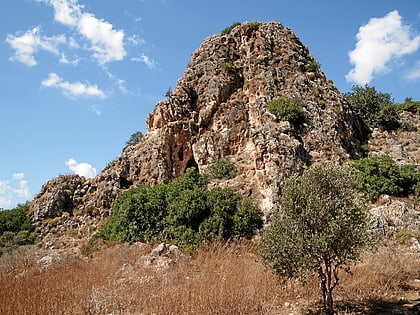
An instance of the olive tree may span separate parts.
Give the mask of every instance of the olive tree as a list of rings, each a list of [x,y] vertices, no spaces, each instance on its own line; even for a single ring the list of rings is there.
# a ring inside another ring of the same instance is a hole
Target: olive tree
[[[323,309],[326,314],[333,314],[333,290],[339,283],[339,269],[348,270],[350,262],[355,261],[359,258],[363,248],[369,243],[367,212],[364,201],[358,191],[358,181],[355,171],[349,166],[342,166],[329,164],[323,165],[319,164],[311,167],[300,176],[293,177],[286,181],[282,191],[281,206],[281,211],[275,214],[270,226],[263,232],[260,248],[260,254],[265,265],[273,269],[278,275],[298,279],[305,279],[307,275],[318,273],[323,300]]]

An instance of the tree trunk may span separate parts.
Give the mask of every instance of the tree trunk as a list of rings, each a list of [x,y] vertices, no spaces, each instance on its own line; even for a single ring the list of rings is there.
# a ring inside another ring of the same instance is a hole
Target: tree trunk
[[[319,274],[323,299],[323,310],[324,314],[329,315],[334,314],[334,306],[333,297],[332,293],[334,288],[337,286],[338,282],[337,267],[332,264],[329,255],[324,258],[324,266],[321,265],[319,268]]]

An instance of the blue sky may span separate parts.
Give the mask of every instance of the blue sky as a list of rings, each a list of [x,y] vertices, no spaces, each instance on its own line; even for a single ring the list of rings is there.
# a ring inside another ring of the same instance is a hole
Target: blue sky
[[[169,88],[173,88],[187,65],[190,55],[206,37],[216,34],[236,21],[277,21],[292,29],[315,57],[328,78],[332,80],[342,92],[350,92],[352,85],[369,83],[380,91],[390,93],[396,102],[403,102],[406,96],[420,101],[420,3],[416,0],[359,0],[347,1],[325,0],[321,1],[305,0],[288,1],[272,0],[224,0],[202,1],[180,0],[5,0],[0,11],[0,145],[0,208],[10,208],[21,202],[32,199],[39,191],[43,183],[59,175],[76,173],[89,177],[99,173],[109,162],[119,155],[130,135],[137,131],[145,132],[145,118]]]

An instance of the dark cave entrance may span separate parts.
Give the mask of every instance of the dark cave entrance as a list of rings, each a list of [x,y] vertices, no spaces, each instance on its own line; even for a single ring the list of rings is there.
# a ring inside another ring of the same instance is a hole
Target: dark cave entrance
[[[186,169],[191,168],[195,168],[197,171],[198,173],[199,169],[198,165],[192,156],[188,161],[185,167],[184,171],[184,173]]]

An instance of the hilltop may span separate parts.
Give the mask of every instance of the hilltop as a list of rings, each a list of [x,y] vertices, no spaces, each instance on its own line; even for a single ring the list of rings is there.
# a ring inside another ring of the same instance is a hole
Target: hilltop
[[[361,145],[365,142],[366,126],[351,110],[344,97],[322,71],[314,58],[291,30],[275,22],[266,23],[250,22],[236,26],[223,33],[206,38],[201,45],[191,56],[188,66],[173,91],[169,91],[166,98],[158,103],[146,119],[147,133],[135,144],[129,146],[94,179],[86,180],[76,175],[60,176],[46,183],[33,201],[32,218],[43,236],[48,234],[52,220],[60,221],[54,232],[62,235],[73,229],[84,235],[92,232],[109,214],[112,202],[121,192],[134,185],[164,183],[183,174],[186,167],[195,167],[201,172],[205,172],[215,162],[227,157],[234,166],[237,174],[231,179],[215,182],[211,184],[231,187],[245,196],[250,196],[256,200],[267,216],[276,208],[282,185],[288,176],[300,173],[313,163],[329,161],[340,162],[360,157],[362,153]],[[301,102],[305,120],[299,123],[278,119],[267,110],[267,103],[281,97]]]

